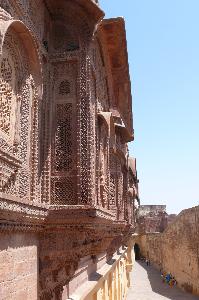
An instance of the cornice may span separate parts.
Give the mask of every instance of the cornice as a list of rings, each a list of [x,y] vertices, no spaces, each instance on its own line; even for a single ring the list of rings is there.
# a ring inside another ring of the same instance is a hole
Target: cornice
[[[126,35],[125,24],[125,20],[121,17],[117,17],[119,18],[103,19],[97,28],[98,38],[103,41],[104,47],[104,54],[108,59],[111,72],[113,92],[113,101],[112,105],[115,107],[116,106],[121,115],[125,125],[129,133],[127,134],[129,135],[128,139],[133,141],[133,126],[132,105],[131,84],[129,71],[128,56]]]
[[[15,197],[5,197],[5,195],[4,193],[0,193],[0,211],[13,212],[26,215],[38,217],[46,217],[47,215],[47,209],[45,206],[38,204],[37,205],[31,204],[33,205],[30,204],[19,202],[19,199],[16,198],[16,200],[12,199]]]
[[[47,223],[53,223],[69,225],[67,224],[73,224],[76,226],[80,224],[101,223],[106,223],[104,224],[113,223],[115,220],[115,214],[110,211],[97,207],[86,206],[82,205],[72,206],[67,205],[65,206],[49,206],[48,216],[46,220]]]
[[[0,232],[11,231],[33,231],[37,232],[44,231],[74,231],[78,230],[81,231],[104,232],[109,231],[113,236],[121,233],[127,229],[129,230],[129,225],[124,221],[117,221],[114,213],[99,207],[93,207],[80,205],[76,206],[48,206],[40,204],[29,204],[20,202],[19,199],[12,197],[6,197],[0,192]]]
[[[19,199],[11,196],[10,197],[0,192],[0,231],[34,231],[36,232],[41,230],[47,216],[47,209],[42,205],[29,204],[20,202]]]
[[[3,232],[17,232],[15,231],[24,232],[40,232],[42,231],[44,227],[42,225],[30,224],[22,224],[15,222],[17,223],[12,222],[14,223],[8,222],[0,221],[0,233]]]

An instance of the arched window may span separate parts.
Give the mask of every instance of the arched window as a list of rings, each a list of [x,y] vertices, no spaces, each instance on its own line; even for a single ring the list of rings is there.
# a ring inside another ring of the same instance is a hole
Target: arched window
[[[0,131],[1,131],[4,138],[11,143],[13,142],[14,132],[15,107],[16,103],[15,84],[15,77],[14,64],[12,60],[12,56],[8,54],[10,53],[6,50],[5,49],[2,57],[0,61],[0,100]]]
[[[39,181],[38,174],[38,142],[39,126],[38,109],[37,104],[39,99],[41,82],[41,76],[39,61],[32,37],[27,27],[21,21],[15,21],[5,24],[6,32],[3,38],[2,53],[0,57],[0,151],[0,166],[2,169],[1,178],[3,182],[3,186],[1,186],[1,190],[8,195],[13,195],[27,200],[31,197],[35,202],[37,192],[36,187]],[[32,93],[32,80],[35,79],[34,93]],[[6,155],[9,155],[9,160],[5,161]],[[17,25],[17,30],[14,29]]]

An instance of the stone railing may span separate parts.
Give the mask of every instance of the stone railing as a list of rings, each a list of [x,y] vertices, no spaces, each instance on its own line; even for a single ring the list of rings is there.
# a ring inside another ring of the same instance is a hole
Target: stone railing
[[[115,300],[113,299],[121,300],[126,299],[128,289],[130,286],[130,273],[132,269],[134,258],[132,254],[132,245],[128,247],[126,247],[117,254],[113,256],[112,260],[104,265],[101,269],[91,275],[88,281],[77,289],[74,294],[70,295],[71,296],[67,300],[71,299],[76,300],[100,300],[104,299],[109,300]]]

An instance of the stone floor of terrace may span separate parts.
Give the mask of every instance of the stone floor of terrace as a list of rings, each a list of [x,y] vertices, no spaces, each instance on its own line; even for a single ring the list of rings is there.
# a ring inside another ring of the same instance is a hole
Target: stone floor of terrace
[[[134,268],[132,274],[132,287],[128,290],[127,300],[161,300],[165,299],[176,300],[199,300],[199,297],[184,292],[177,287],[170,287],[165,283],[163,283],[161,277],[160,272],[155,269],[151,266],[146,266],[146,263],[142,262],[135,262]]]

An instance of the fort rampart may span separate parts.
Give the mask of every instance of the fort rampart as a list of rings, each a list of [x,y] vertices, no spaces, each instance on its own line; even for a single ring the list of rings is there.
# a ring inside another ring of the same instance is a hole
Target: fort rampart
[[[136,237],[136,241],[140,247],[141,255],[149,258],[152,264],[153,264],[162,271],[169,272],[175,277],[180,287],[189,292],[199,295],[199,207],[194,207],[183,211],[178,216],[175,221],[168,226],[163,233],[152,233],[140,235]]]

